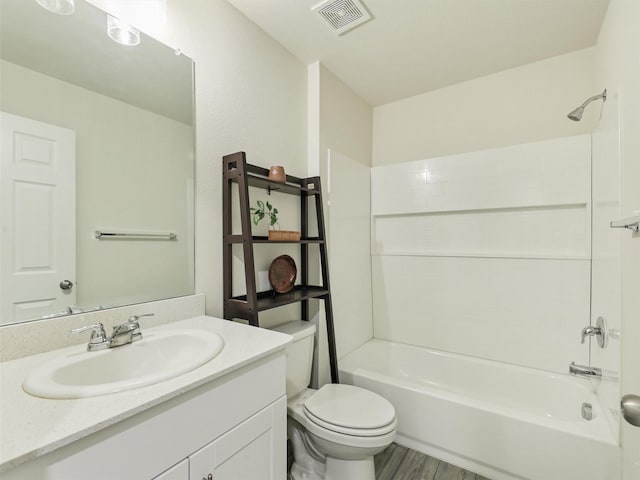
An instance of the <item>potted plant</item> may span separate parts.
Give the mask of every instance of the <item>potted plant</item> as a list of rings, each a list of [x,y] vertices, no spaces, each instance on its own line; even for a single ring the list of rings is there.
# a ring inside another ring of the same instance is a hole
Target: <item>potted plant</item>
[[[280,241],[296,241],[300,240],[300,232],[294,231],[285,231],[279,229],[278,216],[278,209],[273,206],[269,201],[265,202],[257,199],[257,207],[250,207],[250,211],[252,215],[254,225],[258,225],[260,221],[265,218],[269,218],[269,227],[268,236],[269,240]]]

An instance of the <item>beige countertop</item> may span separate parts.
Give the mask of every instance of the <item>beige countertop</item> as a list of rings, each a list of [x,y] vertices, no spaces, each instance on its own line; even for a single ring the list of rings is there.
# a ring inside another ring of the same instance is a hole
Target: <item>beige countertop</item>
[[[209,362],[185,374],[145,387],[127,391],[89,398],[58,400],[39,398],[26,393],[22,388],[22,383],[29,372],[40,365],[62,355],[83,350],[85,346],[75,346],[0,363],[0,472],[8,470],[36,457],[43,455],[184,393],[282,349],[293,339],[289,336],[204,315],[148,329],[148,331],[157,331],[175,328],[199,328],[217,333],[224,339],[225,345],[221,353]]]

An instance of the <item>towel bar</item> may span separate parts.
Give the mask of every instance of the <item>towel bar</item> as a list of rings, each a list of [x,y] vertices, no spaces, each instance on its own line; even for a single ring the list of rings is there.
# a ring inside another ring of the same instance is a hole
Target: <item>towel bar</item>
[[[95,233],[95,238],[100,239],[138,239],[161,240],[176,240],[177,236],[174,232],[160,233],[137,233],[129,232],[131,233],[119,232],[111,232],[96,230]]]

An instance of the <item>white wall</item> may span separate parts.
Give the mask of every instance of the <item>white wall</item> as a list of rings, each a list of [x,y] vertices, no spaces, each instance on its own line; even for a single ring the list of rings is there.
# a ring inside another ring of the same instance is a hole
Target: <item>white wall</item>
[[[317,63],[308,66],[309,90],[309,174],[321,175],[325,205],[325,223],[327,230],[331,288],[338,358],[345,355],[373,336],[372,318],[369,210],[370,212],[369,175],[371,162],[372,128],[372,107],[322,65]],[[319,336],[317,383],[322,384],[329,381],[328,360],[323,312],[322,308],[319,313]]]
[[[306,67],[264,32],[224,0],[192,1],[168,0],[168,22],[157,38],[180,50],[195,60],[196,86],[196,292],[206,294],[206,310],[209,315],[222,316],[222,155],[242,150],[247,152],[248,162],[267,167],[274,164],[283,165],[289,174],[305,177],[307,173],[306,115]],[[271,324],[299,317],[299,309],[272,311]],[[257,260],[256,270],[265,270],[278,251],[265,251]],[[289,220],[284,219],[281,223],[284,229]]]
[[[193,179],[192,156],[193,130],[190,126],[2,60],[1,109],[14,114],[74,130],[76,134],[76,214],[77,246],[76,303],[84,308],[108,304],[116,298],[120,305],[193,293],[190,232],[191,222],[190,210]],[[126,231],[171,231],[177,234],[177,241],[101,241],[94,238],[93,232],[100,228],[122,229]]]
[[[336,326],[338,355],[343,356],[373,337],[371,300],[370,229],[370,184],[369,175],[371,159],[373,108],[322,65],[320,69],[320,143],[323,180],[326,179],[329,248],[334,316]]]
[[[508,70],[380,106],[374,108],[373,147],[373,166],[382,165],[567,136],[590,132],[597,116],[593,110],[587,112],[582,122],[567,121],[566,114],[594,94],[593,71],[594,49],[586,49]]]
[[[640,42],[640,2],[633,0],[612,0],[609,7],[597,44],[595,65],[596,83],[619,93],[620,151],[620,211],[624,218],[640,211],[640,191],[638,184],[640,177],[640,115],[640,57],[638,53]],[[640,294],[640,235],[620,230],[617,234],[621,243],[621,334],[621,393],[640,394],[640,350],[639,346],[640,332]],[[640,479],[640,429],[621,421],[624,480]],[[618,408],[614,403],[610,408]],[[594,177],[594,182],[600,181]]]
[[[320,64],[319,72],[320,80],[320,148],[324,153],[328,148],[341,152],[353,160],[363,165],[372,166],[372,134],[373,108],[346,85],[324,66]]]

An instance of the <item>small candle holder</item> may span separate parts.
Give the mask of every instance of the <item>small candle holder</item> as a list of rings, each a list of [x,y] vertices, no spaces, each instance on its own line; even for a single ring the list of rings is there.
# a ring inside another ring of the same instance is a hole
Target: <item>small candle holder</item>
[[[271,166],[269,170],[268,178],[273,181],[281,183],[285,183],[286,181],[286,176],[285,171],[283,166]]]

